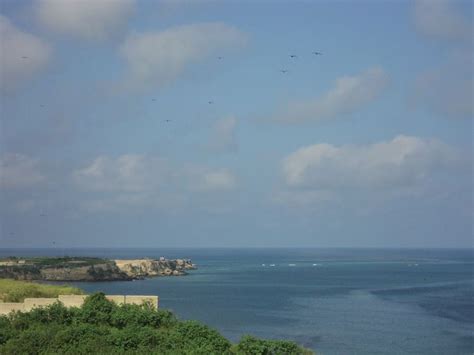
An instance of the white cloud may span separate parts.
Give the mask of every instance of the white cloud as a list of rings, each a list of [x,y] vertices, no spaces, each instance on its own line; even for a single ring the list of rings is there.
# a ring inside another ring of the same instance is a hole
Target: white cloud
[[[189,66],[219,51],[241,47],[246,43],[246,36],[236,28],[220,23],[202,23],[175,27],[159,32],[137,33],[129,36],[121,47],[120,52],[129,65],[129,70],[126,87],[136,90],[164,86],[179,77]]]
[[[197,184],[198,188],[206,191],[213,190],[215,191],[230,190],[234,189],[236,186],[236,179],[234,175],[230,171],[226,170],[216,170],[212,171],[207,171],[202,173],[198,178]]]
[[[457,1],[439,0],[416,0],[414,6],[414,19],[416,27],[422,34],[435,38],[442,39],[468,39],[472,37],[472,26],[467,19],[455,5]]]
[[[45,68],[49,61],[51,53],[50,46],[45,42],[39,38],[31,34],[22,31],[13,25],[7,17],[0,15],[0,90],[7,91],[13,90],[19,87],[36,74]]]
[[[349,114],[363,107],[376,99],[386,87],[389,81],[388,76],[380,67],[374,67],[354,76],[346,76],[337,79],[333,88],[324,95],[310,100],[290,102],[282,113],[276,114],[275,118],[280,121],[291,123],[307,121],[322,121],[336,118],[341,115]]]
[[[73,179],[78,185],[87,190],[106,191],[139,192],[147,191],[155,189],[170,177],[170,170],[163,159],[138,155],[127,154],[114,159],[110,157],[104,156],[97,157],[91,164],[84,168],[73,172]]]
[[[210,148],[215,151],[224,152],[235,151],[238,147],[235,135],[235,131],[237,124],[237,120],[233,117],[229,117],[227,118],[221,119],[216,122],[213,128],[209,143]]]
[[[29,157],[21,154],[5,153],[0,156],[0,187],[4,189],[24,188],[36,185],[45,182],[46,179],[44,175],[40,172],[38,160]]]
[[[437,140],[406,136],[400,135],[390,141],[367,145],[354,146],[350,145],[337,147],[329,144],[318,144],[302,148],[291,154],[283,160],[282,168],[286,184],[291,187],[321,190],[368,189],[372,191],[379,189],[386,189],[410,187],[427,181],[438,172],[442,172],[459,163],[460,159],[459,153],[448,145]]]
[[[473,86],[472,53],[467,51],[463,51],[450,56],[448,61],[441,66],[436,68],[427,70],[418,75],[415,81],[414,93],[410,100],[414,105],[423,107],[433,112],[448,118],[470,118],[474,116],[473,91]]]
[[[60,34],[69,35],[88,40],[102,41],[112,37],[125,26],[128,19],[134,10],[134,0],[38,0],[36,9],[38,18],[43,25],[52,31]]]
[[[85,167],[74,171],[72,175],[73,182],[82,190],[94,192],[91,199],[86,195],[81,203],[82,207],[89,211],[118,211],[124,208],[133,208],[146,206],[163,207],[169,208],[181,205],[196,192],[221,192],[233,189],[236,185],[236,178],[231,172],[225,169],[213,169],[206,167],[177,166],[163,159],[152,156],[127,154],[116,158],[105,156],[98,157]]]

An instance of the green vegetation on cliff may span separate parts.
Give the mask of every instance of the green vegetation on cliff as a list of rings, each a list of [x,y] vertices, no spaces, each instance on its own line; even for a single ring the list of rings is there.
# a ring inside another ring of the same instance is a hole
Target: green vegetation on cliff
[[[180,321],[168,310],[155,310],[151,305],[118,305],[107,300],[101,292],[88,297],[81,308],[67,308],[58,303],[48,307],[35,309],[28,313],[15,313],[0,317],[0,354],[7,354],[204,354],[274,355],[281,354],[289,355],[312,354],[291,341],[263,340],[245,335],[238,344],[232,344],[215,330],[195,321]]]
[[[77,288],[64,285],[53,285],[41,284],[30,282],[7,279],[0,279],[0,301],[7,302],[23,302],[25,298],[36,298],[40,297],[55,298],[59,295],[76,295],[83,294],[83,291]]]

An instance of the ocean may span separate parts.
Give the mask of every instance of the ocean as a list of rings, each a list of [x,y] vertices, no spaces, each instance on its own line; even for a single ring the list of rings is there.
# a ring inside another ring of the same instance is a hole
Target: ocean
[[[122,282],[73,283],[88,292],[102,291],[108,294],[151,294],[160,296],[160,307],[173,310],[179,318],[199,320],[217,329],[232,341],[236,341],[245,333],[267,338],[289,339],[323,354],[474,354],[474,285],[473,278],[474,250],[434,249],[161,249],[148,248],[144,249],[0,249],[0,256],[16,255],[31,256],[47,255],[94,256],[112,258],[140,258],[145,257],[190,258],[198,265],[198,269],[183,277],[164,277]]]

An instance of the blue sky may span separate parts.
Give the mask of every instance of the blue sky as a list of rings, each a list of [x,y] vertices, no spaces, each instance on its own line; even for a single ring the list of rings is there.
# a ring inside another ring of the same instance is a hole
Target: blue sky
[[[239,246],[384,247],[472,247],[472,97],[472,3],[468,1],[276,1],[136,1],[132,0],[94,1],[34,0],[21,2],[6,0],[1,3],[0,31],[1,117],[0,145],[1,243],[6,247],[82,246],[147,246],[234,247]]]

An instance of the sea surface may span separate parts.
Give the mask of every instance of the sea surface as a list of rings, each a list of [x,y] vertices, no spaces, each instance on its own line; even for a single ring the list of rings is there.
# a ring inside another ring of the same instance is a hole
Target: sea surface
[[[473,250],[409,249],[146,249],[0,249],[0,256],[16,255],[31,256],[49,255],[92,256],[112,258],[140,258],[144,257],[191,258],[200,268],[183,277],[162,277],[136,281],[114,282],[74,283],[88,292],[102,291],[108,294],[151,294],[160,296],[160,307],[172,309],[181,319],[197,319],[219,330],[232,341],[236,341],[244,334],[253,334],[261,337],[291,339],[322,354],[474,354],[474,254]]]

